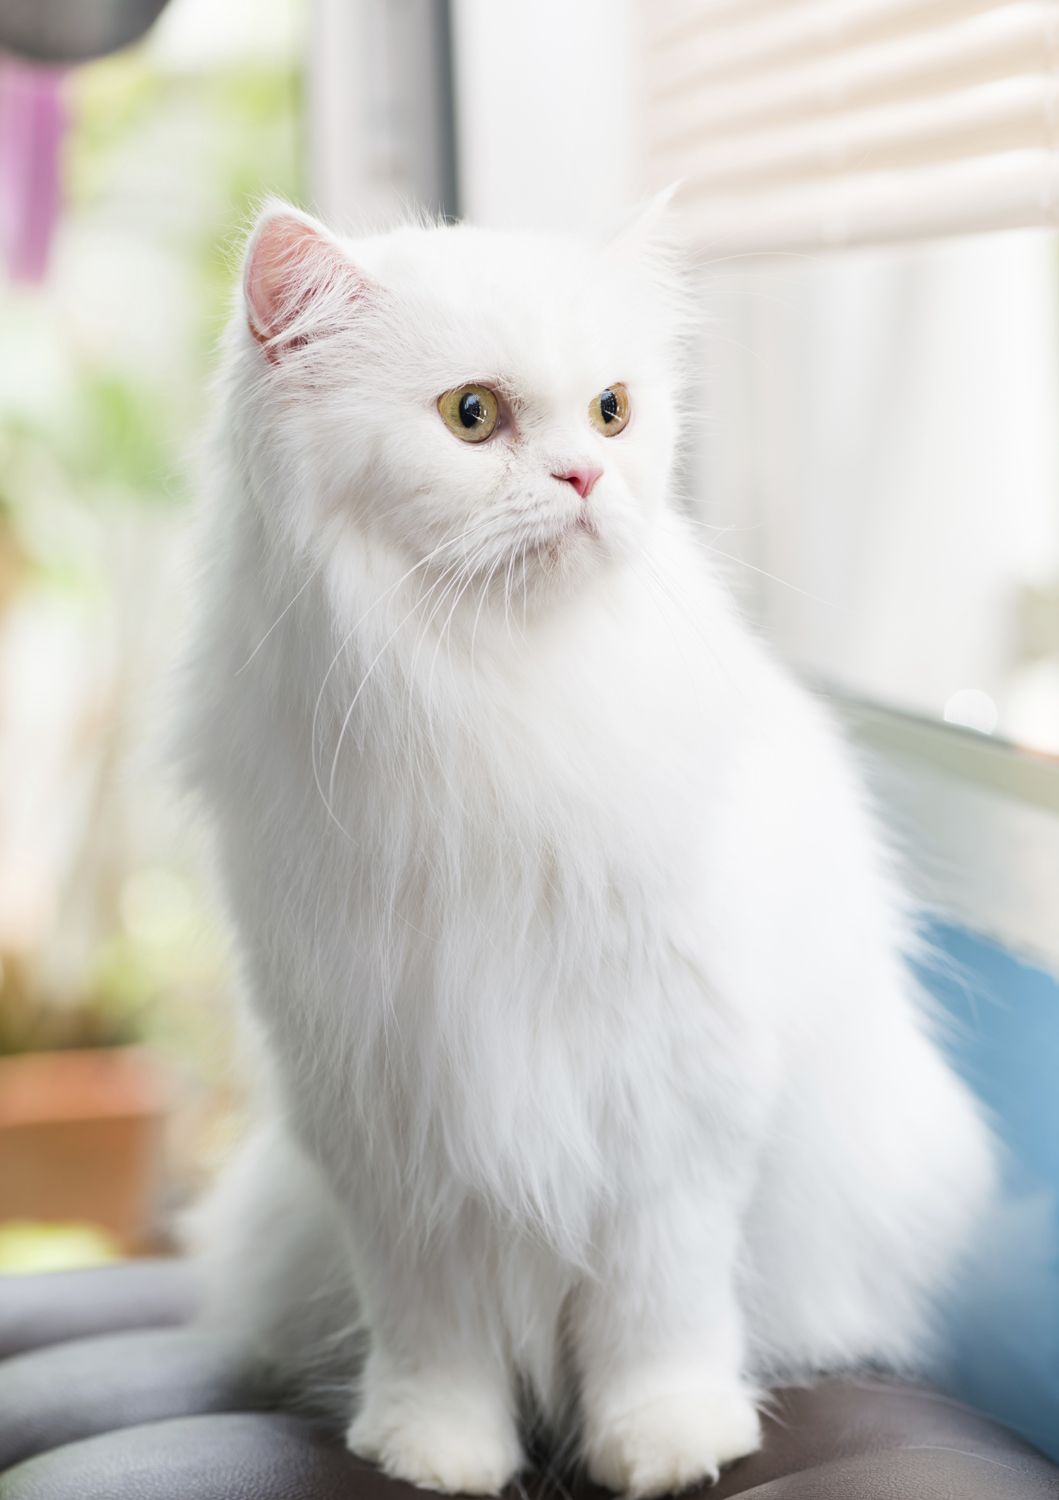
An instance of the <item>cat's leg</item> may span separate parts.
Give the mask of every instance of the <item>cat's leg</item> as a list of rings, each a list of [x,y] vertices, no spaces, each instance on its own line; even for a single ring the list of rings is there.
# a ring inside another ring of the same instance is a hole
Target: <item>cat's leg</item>
[[[469,1494],[496,1494],[519,1470],[523,1462],[517,1427],[515,1393],[506,1350],[486,1228],[466,1221],[422,1244],[396,1224],[391,1235],[377,1220],[367,1238],[360,1224],[356,1247],[356,1277],[370,1331],[370,1352],[364,1369],[358,1408],[348,1432],[348,1446],[392,1476],[430,1489]]]
[[[601,1271],[578,1290],[573,1334],[582,1396],[583,1444],[591,1478],[608,1488],[637,1497],[671,1493],[717,1474],[721,1466],[757,1449],[761,1432],[752,1389],[743,1376],[744,1330],[734,1285],[739,1228],[738,1208],[721,1192],[693,1192],[682,1186],[628,1207],[609,1223]]]

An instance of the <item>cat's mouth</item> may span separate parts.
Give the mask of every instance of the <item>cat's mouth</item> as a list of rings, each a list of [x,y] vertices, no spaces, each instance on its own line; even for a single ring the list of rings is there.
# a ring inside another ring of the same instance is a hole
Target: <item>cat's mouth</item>
[[[529,551],[542,560],[558,563],[582,538],[592,541],[598,541],[600,537],[599,529],[594,519],[583,509],[577,516],[568,521],[550,537],[535,544]]]

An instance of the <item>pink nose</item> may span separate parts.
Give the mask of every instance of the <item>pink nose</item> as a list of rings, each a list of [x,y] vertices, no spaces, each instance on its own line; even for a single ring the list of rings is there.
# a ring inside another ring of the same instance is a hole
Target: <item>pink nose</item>
[[[579,466],[570,468],[566,471],[553,474],[556,479],[569,483],[574,487],[582,500],[587,500],[603,471],[600,467]]]

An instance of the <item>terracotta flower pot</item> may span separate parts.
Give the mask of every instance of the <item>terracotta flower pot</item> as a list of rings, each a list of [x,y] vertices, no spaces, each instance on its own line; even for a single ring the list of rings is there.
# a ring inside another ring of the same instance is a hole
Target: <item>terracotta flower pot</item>
[[[0,1220],[20,1219],[92,1223],[106,1229],[131,1253],[150,1244],[160,1161],[165,1099],[157,1069],[145,1052],[135,1047],[47,1052],[0,1057]]]

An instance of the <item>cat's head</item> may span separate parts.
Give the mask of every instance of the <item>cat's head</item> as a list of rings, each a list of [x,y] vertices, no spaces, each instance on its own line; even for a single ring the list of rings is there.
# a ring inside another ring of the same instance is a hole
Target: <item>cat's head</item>
[[[654,209],[606,245],[465,227],[408,227],[357,241],[338,240],[313,219],[283,205],[269,206],[247,245],[237,343],[245,385],[238,395],[254,448],[296,515],[285,517],[289,529],[349,528],[354,536],[383,541],[413,565],[433,554],[429,568],[459,567],[475,577],[525,581],[549,593],[640,549],[668,490],[677,422],[680,297]]]

